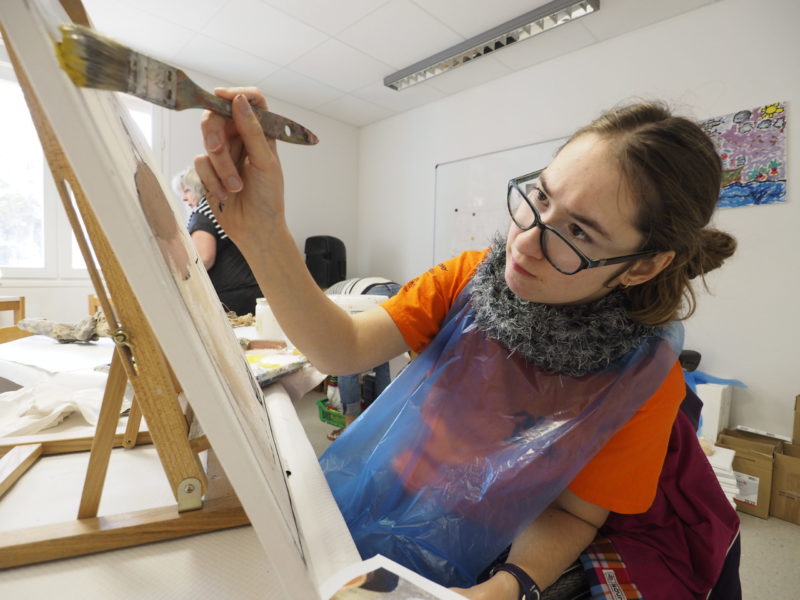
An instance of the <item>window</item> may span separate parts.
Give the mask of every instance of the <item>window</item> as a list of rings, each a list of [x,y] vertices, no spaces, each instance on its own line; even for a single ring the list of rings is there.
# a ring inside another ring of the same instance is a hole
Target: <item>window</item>
[[[3,133],[3,138],[15,142],[0,145],[0,264],[9,274],[10,268],[31,269],[41,269],[45,267],[44,160],[40,144],[20,88],[15,82],[4,76],[0,81],[0,129]]]
[[[154,118],[152,105],[138,98],[122,94],[116,94],[123,106],[127,109],[132,119],[142,134],[147,144],[152,148],[153,144]],[[66,232],[70,240],[70,263],[65,269],[62,265],[61,273],[70,276],[86,276],[86,266],[75,237],[66,221]],[[63,209],[59,204],[59,212],[63,214],[66,219]]]
[[[0,268],[5,278],[88,278],[86,268],[45,159],[25,101],[4,48],[0,39],[0,129],[5,140],[14,140],[13,144],[0,144]],[[119,94],[119,98],[130,114],[148,144],[153,145],[155,116],[151,105],[136,98]]]

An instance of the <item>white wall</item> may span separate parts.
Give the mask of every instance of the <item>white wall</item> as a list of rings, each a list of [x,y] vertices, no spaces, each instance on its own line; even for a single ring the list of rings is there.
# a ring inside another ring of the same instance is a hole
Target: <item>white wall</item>
[[[53,321],[62,322],[75,322],[88,316],[88,296],[95,292],[88,279],[69,280],[63,278],[51,280],[25,280],[21,279],[5,280],[0,288],[0,296],[26,296],[26,316],[30,318],[46,318]],[[0,318],[0,327],[9,326],[14,323],[10,313],[1,313]]]
[[[782,100],[790,101],[787,150],[789,178],[799,173],[800,128],[794,125],[793,101],[800,98],[800,81],[795,72],[800,50],[796,27],[800,20],[800,5],[790,0],[725,0],[547,62],[368,127],[361,131],[359,202],[359,271],[404,281],[429,268],[433,258],[434,169],[438,163],[566,135],[616,103],[636,97],[664,98],[690,117],[704,118]],[[702,352],[701,370],[722,377],[740,378],[750,387],[746,390],[735,390],[732,421],[790,436],[793,399],[800,389],[794,344],[800,336],[796,305],[800,289],[796,228],[800,220],[800,205],[795,185],[789,181],[789,201],[780,205],[736,208],[717,213],[716,225],[734,234],[740,242],[736,256],[707,279],[714,295],[701,294],[699,311],[688,321],[686,346]],[[497,189],[497,202],[504,202],[505,189]]]

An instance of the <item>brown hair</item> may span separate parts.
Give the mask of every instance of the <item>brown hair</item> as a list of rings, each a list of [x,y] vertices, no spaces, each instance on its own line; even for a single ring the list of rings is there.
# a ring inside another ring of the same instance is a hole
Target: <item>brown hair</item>
[[[719,197],[721,176],[720,159],[710,139],[697,124],[686,118],[674,116],[665,105],[654,102],[643,102],[610,110],[576,132],[567,143],[586,133],[595,133],[606,140],[639,206],[636,225],[645,240],[641,250],[674,251],[675,256],[671,264],[649,281],[625,289],[630,301],[630,315],[644,324],[661,325],[671,320],[688,318],[695,311],[696,299],[690,280],[700,276],[705,286],[704,274],[718,267],[735,252],[736,240],[726,233],[707,227]],[[685,299],[685,310],[679,314]]]

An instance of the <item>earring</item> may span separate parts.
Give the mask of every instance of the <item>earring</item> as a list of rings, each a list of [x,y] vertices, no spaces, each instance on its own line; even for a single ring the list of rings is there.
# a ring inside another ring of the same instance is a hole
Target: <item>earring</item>
[[[613,285],[611,285],[611,281],[608,281],[603,284],[604,288],[612,290],[622,289],[626,289],[629,285],[630,284],[624,283],[620,283]]]

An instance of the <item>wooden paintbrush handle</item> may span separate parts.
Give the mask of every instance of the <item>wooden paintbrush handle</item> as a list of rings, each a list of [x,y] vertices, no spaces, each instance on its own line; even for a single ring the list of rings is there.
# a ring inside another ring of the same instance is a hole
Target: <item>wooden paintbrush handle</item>
[[[319,140],[312,132],[295,122],[282,116],[257,107],[253,107],[254,112],[260,123],[263,131],[268,137],[294,143],[305,144],[316,144]],[[209,93],[198,87],[197,92],[198,100],[209,110],[230,118],[232,114],[232,105],[230,101]]]

